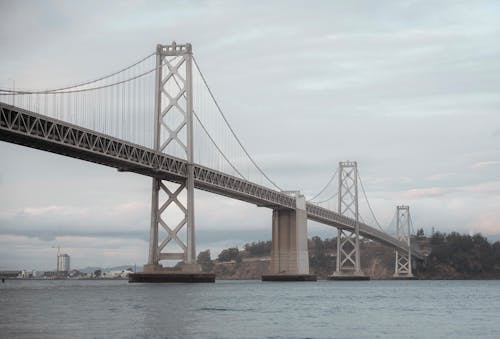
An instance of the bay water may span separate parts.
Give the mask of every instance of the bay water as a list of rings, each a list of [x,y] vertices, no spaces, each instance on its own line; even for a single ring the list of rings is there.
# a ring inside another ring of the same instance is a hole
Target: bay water
[[[213,284],[132,284],[122,280],[46,280],[6,280],[0,287],[0,338],[7,338],[500,338],[500,281],[377,281],[335,282],[329,281],[307,282],[218,281]]]

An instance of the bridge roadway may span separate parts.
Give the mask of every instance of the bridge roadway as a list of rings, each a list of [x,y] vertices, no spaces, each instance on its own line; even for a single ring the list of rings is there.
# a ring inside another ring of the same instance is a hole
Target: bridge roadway
[[[120,171],[127,171],[174,182],[180,182],[185,180],[188,165],[186,161],[160,152],[56,119],[45,116],[0,102],[0,140],[100,164],[116,168]],[[261,206],[275,209],[279,208],[290,209],[295,209],[295,197],[200,165],[194,164],[194,176],[196,188]],[[307,202],[306,209],[308,219],[339,228],[350,230],[354,230],[355,220],[341,215],[332,211]],[[407,244],[371,226],[360,222],[360,234],[364,237],[380,242],[403,251],[407,251]],[[419,258],[424,258],[422,254],[413,249],[411,254]]]

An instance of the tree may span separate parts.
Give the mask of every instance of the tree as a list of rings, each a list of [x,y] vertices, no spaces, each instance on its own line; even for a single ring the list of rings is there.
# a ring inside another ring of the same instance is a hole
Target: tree
[[[421,229],[418,229],[416,233],[416,237],[421,239],[422,238],[426,237],[425,236],[423,228],[419,228]]]
[[[203,272],[209,272],[213,270],[214,264],[212,260],[211,259],[210,250],[208,249],[204,251],[203,251],[198,254],[197,260],[198,264],[200,264],[201,267]]]
[[[444,243],[445,239],[445,234],[444,234],[440,232],[433,232],[431,239],[431,245],[436,246],[438,246]],[[434,248],[433,249],[434,251]]]
[[[272,242],[270,241],[257,241],[259,242],[254,242],[245,244],[244,247],[245,251],[250,257],[254,257],[269,256],[271,253],[272,246]]]
[[[226,262],[234,260],[237,261],[240,256],[239,249],[236,247],[232,248],[225,249],[218,255],[218,259],[217,260],[221,262]]]
[[[430,243],[431,247],[431,253],[429,257],[428,266],[425,270],[433,277],[454,278],[472,278],[493,277],[497,276],[500,272],[498,265],[498,257],[497,252],[500,246],[496,244],[490,244],[487,239],[479,233],[474,235],[460,234],[456,232],[452,232],[448,234],[437,232],[432,235]]]

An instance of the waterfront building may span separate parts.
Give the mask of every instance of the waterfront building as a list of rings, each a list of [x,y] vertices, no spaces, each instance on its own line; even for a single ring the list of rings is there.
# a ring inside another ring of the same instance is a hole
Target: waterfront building
[[[33,276],[33,272],[31,271],[26,270],[22,270],[18,277],[21,278],[25,279],[30,278],[34,277]]]
[[[57,271],[60,272],[69,272],[70,268],[70,256],[67,254],[59,254],[57,258]]]

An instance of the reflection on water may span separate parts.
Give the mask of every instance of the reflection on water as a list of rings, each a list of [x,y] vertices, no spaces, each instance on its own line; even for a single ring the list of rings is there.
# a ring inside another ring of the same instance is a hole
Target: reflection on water
[[[500,338],[500,281],[396,281],[332,282],[264,283],[256,281],[220,281],[214,284],[129,284],[125,281],[25,281],[7,280],[0,288],[0,338],[48,338],[129,337],[160,338],[183,337],[251,338],[255,337],[374,338],[392,338],[413,337],[417,338],[446,337],[462,338],[479,337]]]

